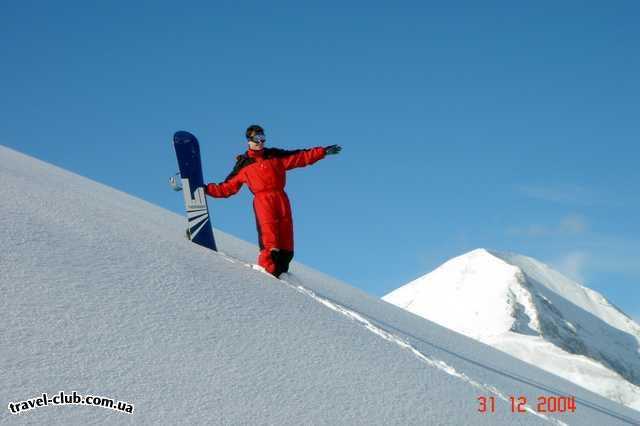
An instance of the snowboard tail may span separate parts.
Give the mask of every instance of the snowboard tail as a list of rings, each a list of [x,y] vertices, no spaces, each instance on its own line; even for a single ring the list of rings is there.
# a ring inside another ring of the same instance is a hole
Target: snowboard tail
[[[173,143],[178,163],[188,222],[187,235],[190,240],[198,244],[213,250],[217,250],[213,233],[206,197],[203,187],[204,183],[198,139],[191,133],[184,131],[179,131],[174,134]]]

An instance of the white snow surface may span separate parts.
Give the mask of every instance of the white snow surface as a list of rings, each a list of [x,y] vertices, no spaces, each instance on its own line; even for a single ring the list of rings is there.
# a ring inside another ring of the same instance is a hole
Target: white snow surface
[[[282,281],[246,266],[255,259],[257,247],[216,230],[220,254],[200,247],[184,239],[186,218],[121,192],[0,146],[0,293],[0,399],[5,405],[0,422],[14,424],[367,424],[460,424],[568,424],[591,425],[640,424],[638,413],[472,339],[414,315],[296,262]],[[7,404],[58,392],[105,396],[135,405],[132,415],[90,405],[50,405],[12,415]],[[574,395],[578,410],[562,414],[537,413],[537,396]],[[529,402],[525,414],[511,413],[509,396],[525,396]],[[496,398],[496,413],[478,413],[480,396]],[[215,221],[215,202],[210,203]]]
[[[484,249],[477,249],[447,262],[432,272],[417,279],[386,295],[383,299],[418,315],[504,351],[524,361],[565,378],[594,392],[640,411],[640,326],[629,317],[612,305],[600,294],[571,280],[548,266],[532,258],[515,254],[491,252]]]

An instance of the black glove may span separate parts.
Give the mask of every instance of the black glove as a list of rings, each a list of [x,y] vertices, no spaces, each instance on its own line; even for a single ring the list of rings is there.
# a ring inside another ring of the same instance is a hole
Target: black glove
[[[340,153],[340,152],[342,149],[342,147],[338,145],[332,145],[325,147],[325,154],[328,155],[334,155]]]

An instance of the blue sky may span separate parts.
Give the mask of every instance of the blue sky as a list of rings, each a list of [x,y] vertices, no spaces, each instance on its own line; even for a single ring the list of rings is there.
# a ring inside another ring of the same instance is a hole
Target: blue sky
[[[49,2],[3,1],[0,7],[0,45],[3,55],[0,77],[1,143],[180,213],[182,198],[168,189],[166,181],[177,169],[170,142],[174,130],[191,130],[201,139],[205,175],[212,182],[223,180],[233,165],[235,156],[244,150],[243,131],[252,122],[265,126],[269,146],[296,148],[339,143],[344,152],[312,167],[289,172],[288,192],[293,202],[297,259],[379,296],[427,272],[449,258],[478,247],[522,253],[546,261],[602,293],[632,316],[640,317],[640,214],[638,156],[640,96],[639,3],[624,0],[611,7],[602,2],[447,2],[159,2]],[[215,226],[248,241],[257,241],[249,193],[246,187],[236,198],[210,201]]]

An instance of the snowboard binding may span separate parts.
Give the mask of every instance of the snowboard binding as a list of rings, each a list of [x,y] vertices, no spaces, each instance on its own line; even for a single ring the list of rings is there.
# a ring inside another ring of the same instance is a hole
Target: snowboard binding
[[[177,192],[182,191],[183,187],[182,187],[180,174],[179,172],[169,178],[169,184],[172,189]]]

